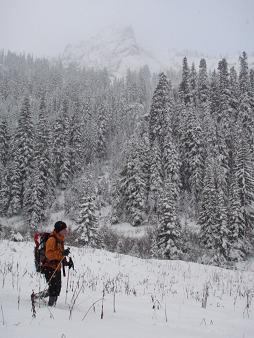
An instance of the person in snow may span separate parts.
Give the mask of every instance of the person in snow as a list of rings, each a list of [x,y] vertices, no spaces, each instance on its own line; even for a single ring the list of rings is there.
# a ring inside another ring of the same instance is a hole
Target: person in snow
[[[52,306],[56,304],[56,302],[61,290],[61,265],[68,265],[70,269],[69,262],[65,259],[70,253],[70,248],[64,249],[64,240],[67,233],[67,228],[66,224],[62,221],[57,221],[54,226],[54,231],[50,235],[49,239],[47,240],[46,245],[45,252],[46,260],[44,264],[44,272],[46,280],[49,286],[47,293],[49,297],[48,306]]]

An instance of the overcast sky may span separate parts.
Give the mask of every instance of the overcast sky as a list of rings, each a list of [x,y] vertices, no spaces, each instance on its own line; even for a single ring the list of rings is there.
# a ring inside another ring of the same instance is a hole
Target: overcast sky
[[[112,24],[132,25],[138,41],[147,48],[157,52],[168,49],[192,49],[207,53],[225,53],[232,54],[238,51],[245,50],[250,53],[254,51],[254,0],[0,0],[0,48],[29,52],[35,55],[53,56],[63,52],[64,47],[69,43],[75,43],[92,35]]]

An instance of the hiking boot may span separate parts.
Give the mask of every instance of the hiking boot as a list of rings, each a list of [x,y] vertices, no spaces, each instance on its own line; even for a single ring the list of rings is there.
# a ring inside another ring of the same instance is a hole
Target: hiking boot
[[[48,306],[54,306],[55,305],[57,300],[57,296],[51,296],[49,297]]]

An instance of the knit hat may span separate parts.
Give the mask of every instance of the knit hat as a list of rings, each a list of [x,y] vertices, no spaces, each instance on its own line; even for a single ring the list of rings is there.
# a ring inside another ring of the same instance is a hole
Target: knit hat
[[[55,230],[57,233],[63,230],[64,229],[68,228],[67,227],[66,223],[65,223],[62,221],[57,221],[54,226]]]

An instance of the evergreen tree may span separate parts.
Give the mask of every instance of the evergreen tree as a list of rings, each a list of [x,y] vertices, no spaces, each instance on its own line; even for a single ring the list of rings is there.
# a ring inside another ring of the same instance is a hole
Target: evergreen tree
[[[1,171],[0,190],[0,215],[2,216],[6,216],[9,204],[10,195],[9,182],[8,176],[9,176],[8,170],[8,166],[6,169],[2,168]]]
[[[240,63],[239,82],[240,93],[243,94],[248,93],[249,89],[249,75],[247,55],[246,52],[243,52],[241,56],[239,58]]]
[[[232,100],[230,89],[228,66],[226,59],[222,59],[218,64],[219,76],[219,105],[217,119],[217,139],[218,151],[219,155],[218,160],[224,168],[226,178],[225,183],[227,187],[224,188],[228,190],[230,171],[230,166],[232,147],[231,131],[234,118],[234,113],[231,108],[230,104]]]
[[[97,154],[98,158],[102,160],[106,158],[106,152],[107,148],[106,143],[106,132],[107,126],[106,115],[107,115],[105,107],[103,104],[100,104],[98,108],[98,126],[97,145]]]
[[[250,85],[251,91],[253,94],[254,90],[254,69],[250,69]]]
[[[234,67],[231,67],[230,70],[230,79],[229,88],[231,95],[230,108],[231,106],[232,112],[232,121],[235,122],[237,121],[238,116],[239,104],[239,100],[240,94],[238,82],[238,76],[236,71]]]
[[[121,197],[120,205],[122,206],[122,213],[125,213],[125,216],[130,223],[134,226],[138,226],[142,223],[146,206],[147,193],[146,190],[147,186],[146,181],[146,173],[144,173],[141,161],[141,157],[140,148],[137,146],[139,141],[135,137],[128,144],[125,156],[120,173],[119,182],[119,190]]]
[[[22,202],[22,198],[21,183],[20,185],[21,179],[21,174],[19,164],[19,162],[15,156],[13,160],[10,165],[9,172],[10,192],[10,197],[7,214],[9,216],[17,215],[21,210]]]
[[[204,186],[202,194],[201,205],[198,222],[201,228],[200,232],[200,236],[201,242],[207,249],[212,249],[215,247],[214,234],[217,224],[217,200],[216,185],[214,164],[214,160],[211,157],[207,158],[205,168],[206,168],[204,180]]]
[[[68,103],[65,99],[63,102],[62,113],[63,131],[64,129],[63,136],[63,147],[62,162],[62,166],[60,169],[60,182],[59,182],[62,189],[66,188],[71,178],[71,157],[70,138],[71,134],[70,129],[70,125],[69,108]]]
[[[0,164],[2,164],[4,168],[5,167],[6,167],[9,157],[9,143],[10,139],[9,134],[7,122],[5,119],[2,119],[0,125]]]
[[[198,80],[198,92],[199,106],[200,104],[202,108],[206,105],[208,100],[209,100],[209,87],[207,69],[206,60],[202,58],[200,61],[199,67]]]
[[[174,196],[174,187],[170,181],[171,180],[167,180],[165,185],[160,216],[160,223],[158,231],[157,238],[158,250],[159,256],[168,259],[179,259],[182,253],[181,246],[182,248],[181,237],[181,233],[179,221],[177,217],[176,209],[177,201]]]
[[[162,157],[158,141],[155,141],[151,149],[151,156],[150,177],[150,198],[151,210],[157,215],[159,214],[159,210],[161,202],[163,187],[163,176]]]
[[[63,156],[62,156],[65,149],[64,131],[64,127],[62,119],[58,117],[55,122],[53,128],[52,136],[53,150],[54,171],[56,184],[59,185],[61,181],[61,168],[63,164]]]
[[[39,168],[35,164],[35,167],[32,172],[26,183],[24,200],[25,200],[24,208],[27,216],[27,221],[32,231],[36,231],[39,226],[41,221],[45,220],[45,196],[42,195],[45,194],[45,182],[43,181],[41,173]]]
[[[168,179],[172,183],[172,187],[173,191],[172,192],[173,196],[177,201],[179,198],[181,185],[180,184],[180,162],[179,153],[177,148],[173,139],[172,132],[171,128],[168,128],[168,132],[166,134],[164,145],[163,154],[164,158],[163,159],[163,164],[164,178],[167,182]]]
[[[203,136],[203,132],[197,117],[197,112],[195,108],[189,107],[186,118],[184,122],[184,131],[182,137],[180,141],[181,147],[181,174],[182,178],[183,188],[193,194],[196,211],[200,197],[202,189],[202,185],[204,166],[204,159]]]
[[[55,187],[54,176],[52,170],[52,154],[50,150],[51,146],[50,137],[50,128],[49,128],[44,94],[42,95],[39,109],[39,116],[38,123],[36,127],[36,139],[35,160],[37,161],[36,166],[37,173],[36,177],[38,177],[40,184],[40,195],[42,199],[41,203],[44,209],[51,204],[55,194]]]
[[[244,216],[242,211],[240,195],[240,188],[235,173],[234,173],[231,180],[229,204],[229,228],[228,226],[229,233],[230,247],[228,257],[229,255],[229,260],[235,261],[239,261],[244,259],[248,251],[249,244],[246,237],[245,232],[245,225]]]
[[[82,146],[82,123],[80,113],[80,106],[79,102],[75,102],[74,112],[71,120],[70,129],[70,138],[71,160],[71,172],[72,176],[74,176],[80,173],[83,165],[84,165],[84,161],[83,157],[84,157]]]
[[[247,237],[251,232],[253,230],[254,212],[253,204],[254,200],[254,175],[253,154],[250,147],[248,140],[248,135],[242,130],[244,130],[240,123],[238,125],[238,136],[236,140],[236,153],[235,157],[236,173],[237,180],[239,187],[239,192],[241,205],[241,209],[243,214],[244,224],[244,236]]]
[[[198,95],[198,80],[197,73],[195,68],[195,64],[193,62],[192,65],[190,73],[190,91],[191,99],[193,103],[193,104],[196,108],[198,101],[197,103]]]
[[[63,103],[61,115],[57,119],[54,126],[53,137],[53,149],[54,167],[56,182],[61,188],[61,189],[65,189],[71,177],[71,160],[70,137],[70,121],[68,115],[68,105],[66,100]]]
[[[149,135],[151,147],[157,138],[161,151],[164,143],[165,127],[168,116],[170,101],[169,97],[170,89],[168,81],[164,73],[159,74],[159,81],[153,95],[150,113],[149,120]]]
[[[20,117],[18,123],[18,127],[15,142],[15,159],[18,163],[19,179],[19,184],[21,188],[21,206],[23,206],[24,200],[25,188],[25,184],[27,180],[30,176],[32,171],[33,166],[34,150],[34,130],[31,113],[30,104],[28,97],[25,97],[20,113]]]
[[[215,70],[212,73],[210,83],[209,97],[210,103],[210,112],[212,117],[216,123],[219,115],[219,92],[220,94],[219,85],[219,79],[218,75]]]
[[[102,242],[99,234],[99,230],[97,220],[95,214],[95,207],[94,196],[85,193],[81,199],[80,206],[80,210],[78,222],[78,227],[76,231],[78,238],[78,242],[83,246],[87,245],[93,247],[98,248],[102,247]]]
[[[187,59],[185,56],[183,60],[182,75],[182,80],[179,88],[180,96],[184,104],[187,105],[191,104],[192,100],[191,92],[190,77],[190,72],[188,64]]]

